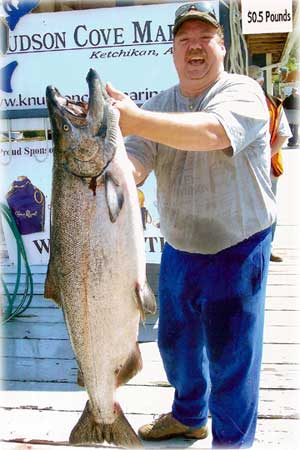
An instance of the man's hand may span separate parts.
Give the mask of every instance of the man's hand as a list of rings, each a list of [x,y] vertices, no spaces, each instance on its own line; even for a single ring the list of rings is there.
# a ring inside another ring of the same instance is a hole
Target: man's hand
[[[139,113],[139,108],[127,95],[120,91],[114,88],[110,83],[106,83],[106,90],[108,94],[113,100],[112,105],[118,109],[120,113],[119,125],[123,136],[126,136],[131,134],[135,134],[136,119]]]

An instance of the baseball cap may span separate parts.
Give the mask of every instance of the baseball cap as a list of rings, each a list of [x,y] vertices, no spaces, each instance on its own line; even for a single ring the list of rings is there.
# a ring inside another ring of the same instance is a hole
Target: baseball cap
[[[190,3],[182,5],[176,10],[175,14],[175,18],[173,30],[173,35],[175,36],[179,29],[182,24],[187,20],[196,19],[209,23],[215,27],[219,29],[220,25],[218,21],[214,10],[209,1],[205,1],[200,3]]]

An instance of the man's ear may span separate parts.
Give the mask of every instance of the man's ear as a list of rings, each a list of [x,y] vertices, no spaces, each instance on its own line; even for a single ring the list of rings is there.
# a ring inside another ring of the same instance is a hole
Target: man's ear
[[[223,39],[221,43],[221,47],[223,54],[224,58],[226,54],[226,48],[224,44],[224,43]]]

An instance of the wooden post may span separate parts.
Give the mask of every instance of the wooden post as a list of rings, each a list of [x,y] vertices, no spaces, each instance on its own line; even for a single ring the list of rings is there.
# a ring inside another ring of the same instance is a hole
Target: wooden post
[[[273,91],[272,74],[272,68],[267,68],[266,71],[265,84],[267,93],[271,95],[273,95]],[[271,53],[267,53],[266,56],[266,66],[268,66],[272,64],[272,55]]]

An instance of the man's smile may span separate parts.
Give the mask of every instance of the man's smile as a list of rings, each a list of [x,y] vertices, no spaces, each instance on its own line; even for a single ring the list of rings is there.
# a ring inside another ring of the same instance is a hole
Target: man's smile
[[[205,60],[206,59],[202,56],[193,56],[189,58],[188,59],[188,63],[194,66],[198,66],[203,64]]]
[[[202,65],[205,61],[205,56],[203,53],[203,52],[196,51],[192,51],[187,54],[186,61],[187,63],[192,65],[194,66],[198,66]]]

